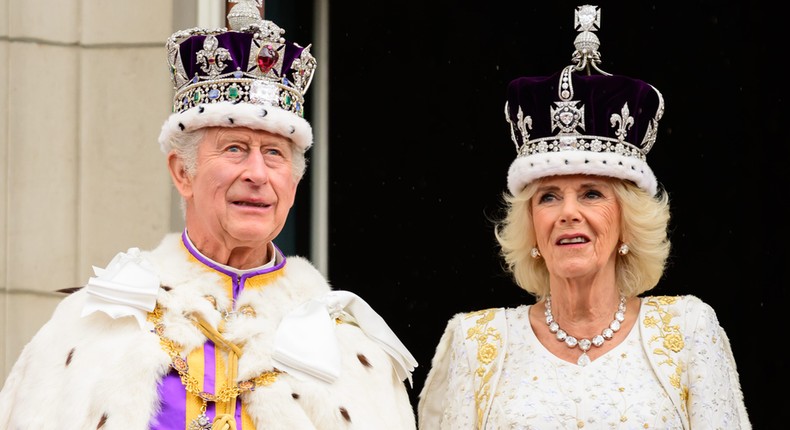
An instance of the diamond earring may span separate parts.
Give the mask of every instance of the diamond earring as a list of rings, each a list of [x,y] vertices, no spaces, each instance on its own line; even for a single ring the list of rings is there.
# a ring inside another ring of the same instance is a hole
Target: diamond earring
[[[541,254],[537,247],[533,247],[531,250],[530,254],[533,259],[539,259],[541,256]]]
[[[624,256],[630,252],[630,249],[627,244],[623,243],[618,249],[618,254],[622,256]]]

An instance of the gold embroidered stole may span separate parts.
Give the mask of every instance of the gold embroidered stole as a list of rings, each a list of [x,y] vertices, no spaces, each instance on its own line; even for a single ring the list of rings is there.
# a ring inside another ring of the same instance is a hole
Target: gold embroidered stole
[[[492,403],[494,391],[500,377],[507,343],[507,331],[505,310],[501,308],[494,308],[467,313],[460,321],[465,335],[465,343],[470,364],[470,368],[474,373],[475,398],[477,411],[477,429],[484,428]]]
[[[680,296],[650,296],[642,299],[642,311],[639,322],[642,333],[642,343],[651,365],[662,385],[669,395],[684,423],[684,428],[689,429],[689,419],[686,405],[689,391],[686,368],[688,364],[687,354],[683,333],[683,321],[681,317],[685,314]]]

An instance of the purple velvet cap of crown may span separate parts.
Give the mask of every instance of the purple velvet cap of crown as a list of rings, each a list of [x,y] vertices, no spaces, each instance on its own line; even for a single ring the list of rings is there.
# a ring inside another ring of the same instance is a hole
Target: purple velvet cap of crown
[[[249,58],[255,53],[251,51],[253,33],[230,31],[225,33],[215,35],[218,42],[218,48],[223,48],[228,50],[230,58],[221,61],[226,65],[218,72],[223,75],[239,70],[247,71],[251,64],[256,64],[258,60]],[[198,59],[198,52],[204,50],[205,35],[195,35],[186,40],[179,45],[183,68],[186,76],[192,78],[196,76],[205,78],[210,75],[202,69],[202,64]],[[295,59],[299,58],[304,48],[290,41],[285,41],[282,57],[282,68],[272,70],[281,77],[288,77],[293,71],[291,67]]]
[[[548,77],[521,77],[511,81],[507,89],[506,118],[511,127],[511,136],[518,150],[517,158],[511,164],[508,175],[508,189],[514,195],[532,181],[547,176],[573,174],[585,174],[615,177],[632,181],[652,195],[657,192],[657,181],[646,161],[646,156],[655,141],[657,127],[664,110],[662,96],[654,87],[640,80],[618,75],[589,75],[573,70],[572,66],[560,72]]]

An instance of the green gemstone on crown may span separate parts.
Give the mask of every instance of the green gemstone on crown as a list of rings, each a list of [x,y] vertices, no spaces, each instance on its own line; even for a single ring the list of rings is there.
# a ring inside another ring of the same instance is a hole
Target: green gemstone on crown
[[[228,88],[227,94],[228,98],[234,100],[238,98],[239,96],[239,90],[236,86],[232,86]]]

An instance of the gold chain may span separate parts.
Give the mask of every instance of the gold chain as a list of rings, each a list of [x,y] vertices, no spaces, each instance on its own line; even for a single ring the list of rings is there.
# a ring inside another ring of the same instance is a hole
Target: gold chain
[[[233,382],[228,380],[220,390],[213,394],[199,390],[200,383],[196,378],[189,374],[189,368],[186,360],[179,353],[182,348],[178,343],[164,336],[165,325],[161,323],[162,315],[162,309],[157,305],[155,309],[148,314],[148,320],[153,323],[155,327],[154,331],[160,337],[160,344],[164,350],[171,357],[171,367],[179,373],[181,381],[186,391],[205,401],[224,403],[234,399],[244,392],[252,390],[259,386],[268,386],[274,383],[281,371],[275,370],[265,372],[251,379],[243,381],[236,385],[228,385]]]

